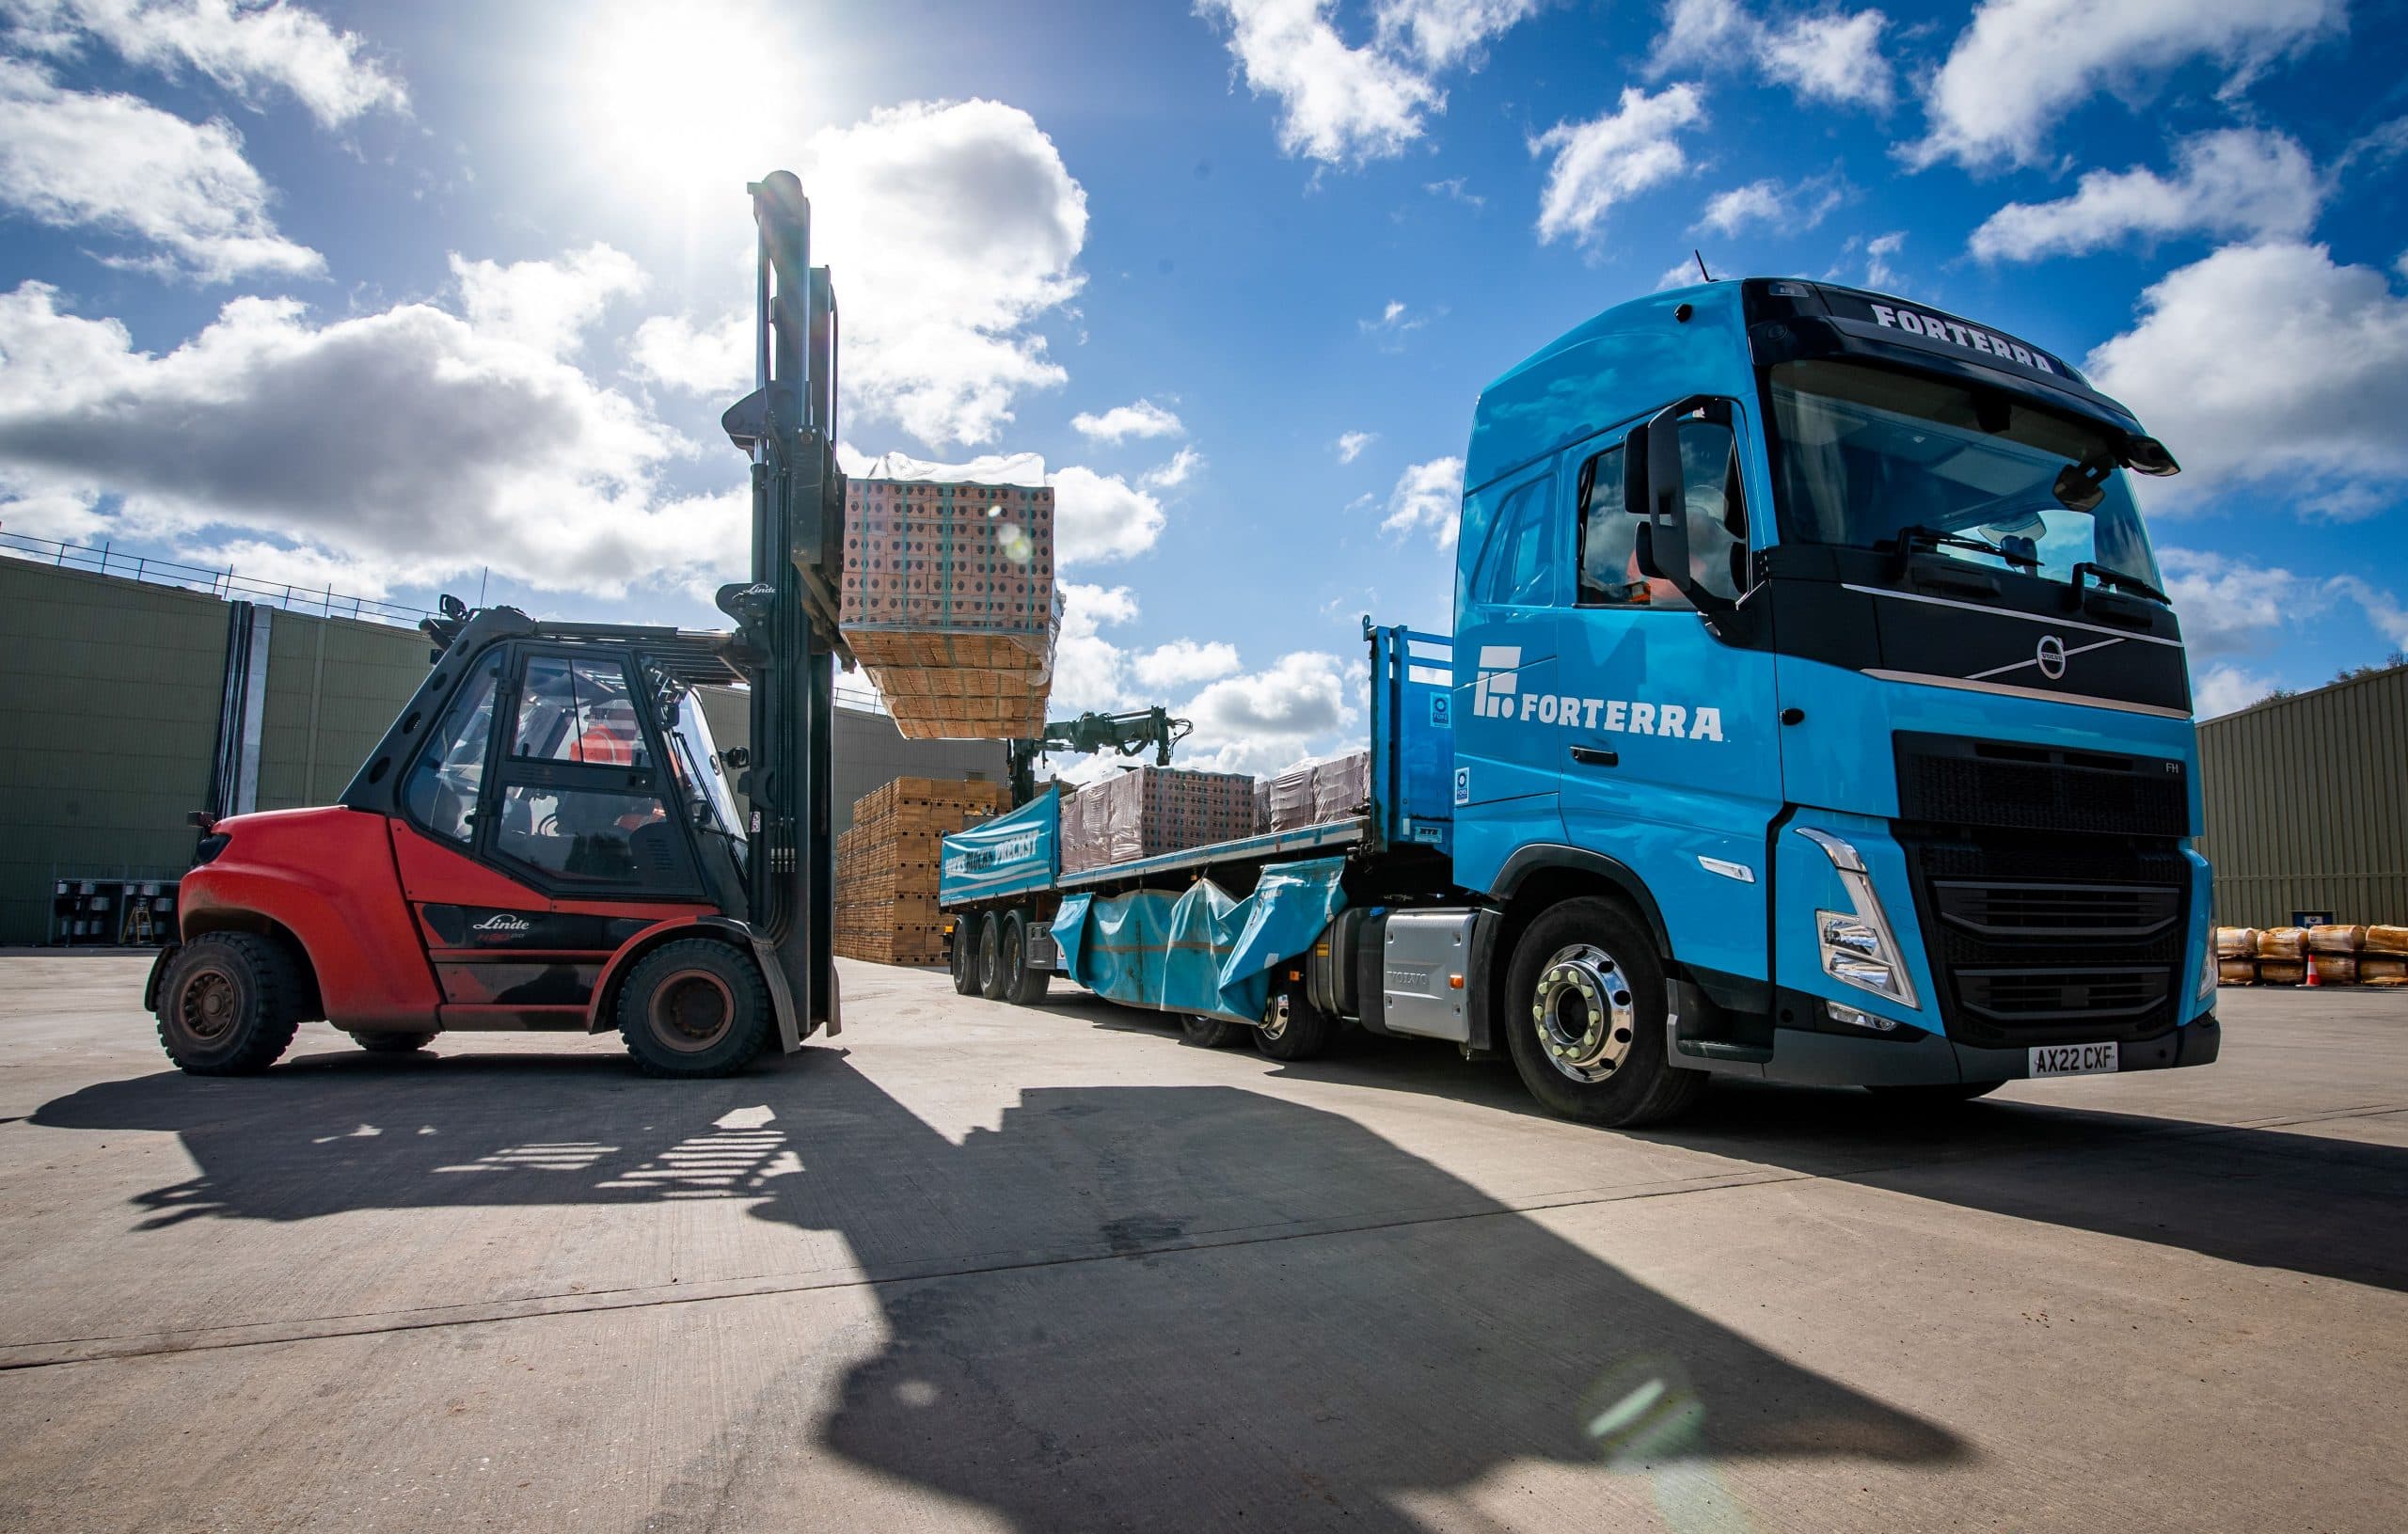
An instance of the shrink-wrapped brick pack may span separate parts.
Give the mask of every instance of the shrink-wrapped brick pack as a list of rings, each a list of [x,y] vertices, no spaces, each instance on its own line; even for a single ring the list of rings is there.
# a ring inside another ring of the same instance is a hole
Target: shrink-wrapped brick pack
[[[1144,766],[1089,783],[1066,800],[1061,811],[1061,861],[1065,872],[1079,872],[1251,835],[1255,827],[1255,783],[1243,774],[1192,771]]]
[[[1359,751],[1307,766],[1295,767],[1267,781],[1268,830],[1282,831],[1347,818],[1359,811],[1370,799],[1370,758],[1368,751]]]

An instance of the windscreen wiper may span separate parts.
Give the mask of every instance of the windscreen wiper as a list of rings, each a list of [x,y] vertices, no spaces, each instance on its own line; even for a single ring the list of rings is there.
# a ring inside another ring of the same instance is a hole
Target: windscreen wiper
[[[2036,556],[1981,540],[1922,525],[1914,525],[1900,530],[1893,541],[1903,562],[1922,548],[1958,547],[1998,558],[2010,564],[2036,571],[2041,567],[2041,561]]]
[[[2170,596],[2142,578],[2093,561],[2082,561],[2073,566],[2069,577],[2074,604],[2081,604],[2085,576],[2093,578],[2102,587],[2116,587],[2170,607]]]

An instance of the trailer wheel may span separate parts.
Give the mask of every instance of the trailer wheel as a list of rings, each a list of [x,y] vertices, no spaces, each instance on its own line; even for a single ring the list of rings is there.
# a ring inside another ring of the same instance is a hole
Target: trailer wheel
[[[431,1033],[375,1031],[352,1031],[351,1036],[357,1044],[371,1052],[402,1053],[422,1050],[431,1043],[436,1036]]]
[[[197,937],[175,956],[159,989],[156,1016],[161,1047],[179,1068],[195,1075],[241,1075],[261,1072],[280,1057],[295,1035],[307,983],[289,951],[269,938],[245,932],[212,932]]]
[[[1266,1057],[1284,1062],[1296,1062],[1317,1057],[1327,1050],[1337,1032],[1333,1019],[1310,1006],[1287,998],[1288,1005],[1281,1006],[1282,998],[1275,997],[1262,1023],[1253,1030],[1256,1049]]]
[[[1006,914],[1004,952],[1006,967],[1005,999],[1016,1005],[1034,1005],[1045,1000],[1050,987],[1051,973],[1028,966],[1030,916],[1025,910],[1016,909]]]
[[[629,1053],[644,1075],[672,1078],[719,1077],[737,1073],[768,1047],[775,1028],[767,987],[750,957],[715,939],[688,939],[666,943],[639,961],[621,988],[616,1006],[618,1027]]]
[[[1250,1032],[1243,1024],[1203,1014],[1183,1014],[1180,1021],[1182,1042],[1198,1048],[1211,1049],[1226,1048],[1242,1041],[1239,1036]]]
[[[1006,923],[1001,913],[991,913],[982,924],[976,957],[976,988],[978,994],[989,1000],[1000,1002],[1006,999],[1007,976],[1002,951]]]
[[[1548,1110],[1563,1117],[1610,1127],[1633,1127],[1671,1117],[1692,1104],[1706,1085],[1704,1074],[1678,1068],[1670,1064],[1664,968],[1644,927],[1620,905],[1603,898],[1575,898],[1542,912],[1521,937],[1510,967],[1503,1019],[1513,1061],[1527,1089]]]
[[[953,986],[957,993],[963,996],[978,995],[977,950],[984,920],[978,912],[967,912],[958,917],[953,935],[949,957]]]

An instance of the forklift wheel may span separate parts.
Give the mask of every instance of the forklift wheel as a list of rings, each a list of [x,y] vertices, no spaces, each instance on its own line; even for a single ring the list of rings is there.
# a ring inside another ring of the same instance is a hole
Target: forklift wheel
[[[158,1036],[166,1054],[182,1070],[197,1075],[243,1075],[263,1071],[280,1056],[294,1036],[306,982],[288,950],[266,937],[244,932],[212,932],[196,937],[175,956],[158,990]]]
[[[1017,1005],[1034,1005],[1045,1000],[1050,985],[1050,971],[1030,968],[1026,962],[1028,921],[1025,911],[1013,910],[1005,917],[1005,933],[1002,949],[1004,966],[1004,999]]]
[[[750,957],[715,939],[688,939],[668,943],[639,960],[620,991],[615,1011],[622,1038],[641,1071],[656,1077],[717,1077],[739,1072],[770,1045],[774,1025],[767,988]]]
[[[975,996],[979,993],[977,963],[978,945],[985,919],[981,913],[970,912],[958,917],[953,935],[950,958],[953,986],[957,993],[963,996]]]
[[[435,1035],[429,1033],[366,1031],[354,1031],[351,1036],[357,1044],[372,1052],[404,1053],[423,1049],[433,1041]]]

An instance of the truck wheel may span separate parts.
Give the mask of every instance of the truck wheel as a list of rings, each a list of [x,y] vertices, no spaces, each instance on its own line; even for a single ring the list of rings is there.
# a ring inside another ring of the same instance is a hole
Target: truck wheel
[[[1006,930],[1003,950],[1006,969],[1005,978],[1005,999],[1017,1005],[1032,1005],[1045,1000],[1051,977],[1047,971],[1030,968],[1027,964],[1029,921],[1025,912],[1015,909],[1005,917]]]
[[[431,1043],[436,1036],[430,1033],[372,1031],[353,1031],[350,1036],[364,1049],[372,1052],[401,1053],[421,1050]]]
[[[279,943],[257,934],[217,931],[198,936],[178,952],[160,988],[156,1016],[162,1049],[182,1070],[198,1075],[244,1075],[263,1071],[283,1053],[295,1035],[307,982],[291,954]]]
[[[1008,973],[1002,950],[1006,935],[1006,922],[1002,913],[992,913],[982,923],[976,956],[976,992],[988,1000],[1000,1002],[1006,999]]]
[[[1296,1062],[1315,1058],[1326,1051],[1337,1032],[1332,1019],[1312,1007],[1292,1002],[1283,1010],[1275,997],[1263,1023],[1253,1029],[1256,1050],[1269,1058],[1284,1062]]]
[[[1676,1068],[1670,1063],[1664,968],[1643,925],[1619,904],[1597,897],[1564,901],[1540,915],[1519,940],[1510,969],[1502,1020],[1513,1063],[1527,1089],[1548,1110],[1563,1117],[1610,1127],[1632,1127],[1667,1119],[1691,1105],[1705,1086],[1704,1074]]]
[[[1240,1035],[1249,1032],[1243,1024],[1203,1014],[1183,1014],[1180,1022],[1182,1041],[1196,1047],[1207,1049],[1224,1048],[1240,1042]]]
[[[957,993],[963,996],[978,995],[977,972],[977,950],[984,920],[978,912],[964,913],[958,919],[952,940],[950,962],[953,986]]]
[[[666,943],[639,961],[621,988],[616,1004],[618,1027],[628,1052],[643,1074],[658,1077],[693,1078],[734,1075],[768,1048],[775,1029],[767,987],[750,957],[714,939],[688,939]]]

